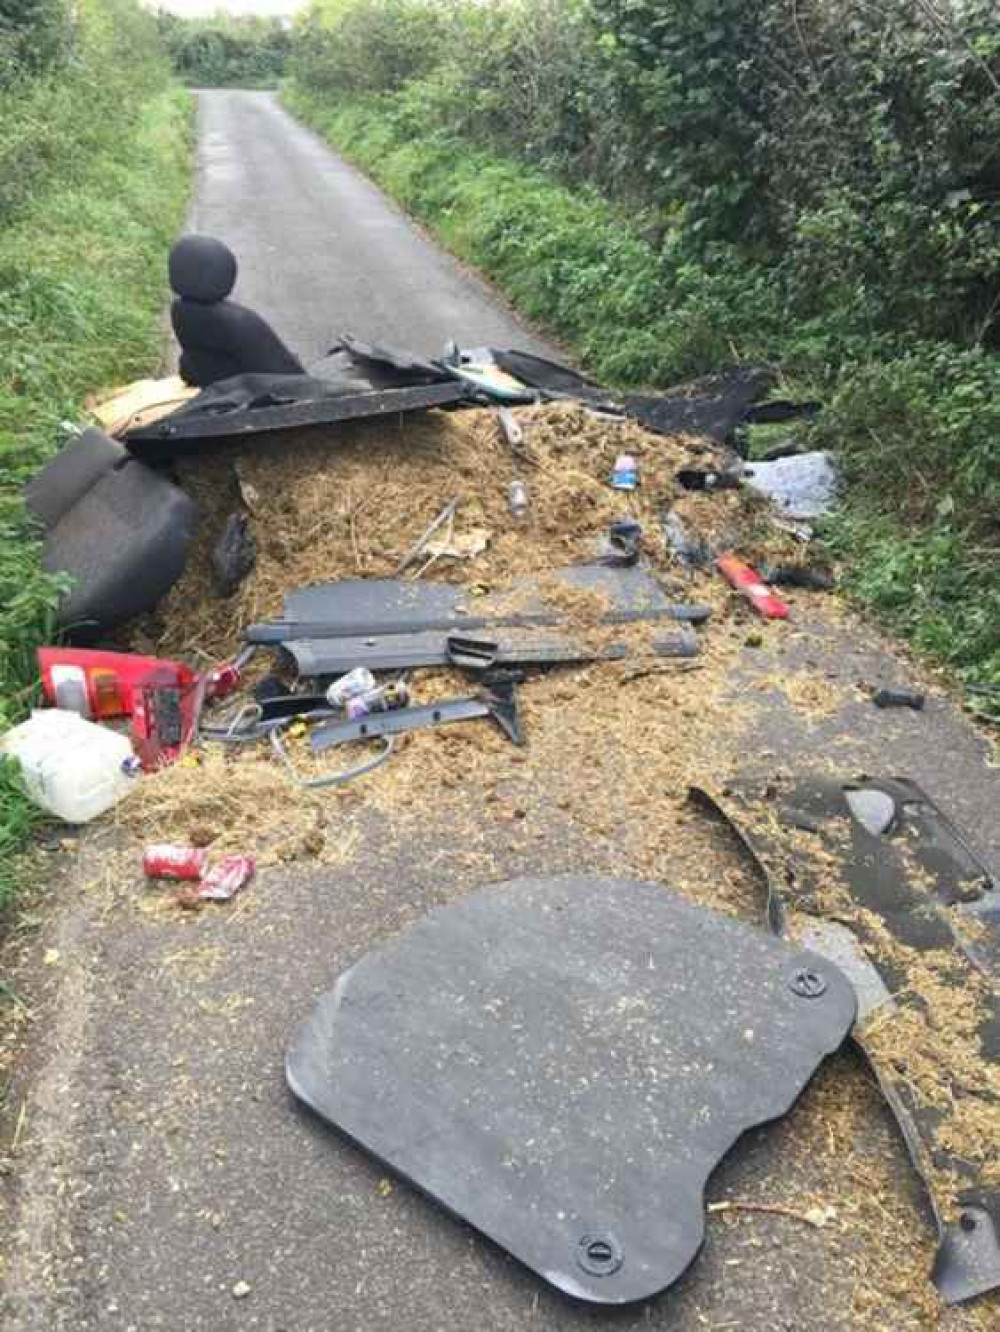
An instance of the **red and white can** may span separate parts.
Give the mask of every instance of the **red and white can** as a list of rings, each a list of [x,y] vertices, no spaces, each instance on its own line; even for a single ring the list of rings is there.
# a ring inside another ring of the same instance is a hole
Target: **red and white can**
[[[197,881],[203,876],[207,860],[207,851],[201,848],[167,844],[156,844],[146,848],[143,855],[143,871],[148,878]]]

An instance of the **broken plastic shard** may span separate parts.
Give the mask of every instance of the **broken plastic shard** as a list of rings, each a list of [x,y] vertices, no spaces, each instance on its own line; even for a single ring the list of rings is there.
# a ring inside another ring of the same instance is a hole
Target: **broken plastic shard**
[[[789,908],[815,917],[809,944],[843,968],[855,985],[864,1018],[878,1010],[876,1023],[859,1022],[855,1035],[898,1122],[914,1165],[927,1187],[940,1237],[932,1278],[945,1301],[959,1303],[1000,1287],[1000,1192],[993,1182],[991,1155],[979,1146],[1000,1136],[1000,1112],[992,1087],[1000,1061],[1000,920],[992,908],[992,877],[955,826],[916,784],[908,780],[865,778],[848,783],[810,778],[736,781],[717,796],[697,790],[727,818],[765,875],[768,888],[768,920],[775,933],[784,933]],[[912,1081],[899,1044],[914,1019],[923,1030],[920,1085]],[[972,1119],[983,1126],[970,1140],[962,1125]],[[849,940],[830,913],[850,920]],[[980,928],[970,935],[961,926],[972,916]]]
[[[887,793],[873,789],[845,789],[845,798],[851,812],[867,831],[874,836],[880,836],[889,831],[896,816],[896,808],[894,800]]]
[[[594,877],[522,878],[432,912],[399,938],[362,958],[321,1001],[295,1037],[286,1062],[288,1082],[297,1097],[379,1160],[495,1241],[556,1288],[584,1301],[612,1306],[648,1299],[674,1282],[695,1258],[704,1236],[704,1187],[711,1172],[742,1132],[786,1114],[824,1057],[840,1046],[855,1016],[852,985],[833,963],[702,908],[656,884]]]
[[[746,466],[741,475],[745,483],[772,499],[785,516],[797,519],[812,519],[823,516],[833,508],[837,498],[838,476],[830,454],[818,451],[796,455],[771,462],[755,462]]]

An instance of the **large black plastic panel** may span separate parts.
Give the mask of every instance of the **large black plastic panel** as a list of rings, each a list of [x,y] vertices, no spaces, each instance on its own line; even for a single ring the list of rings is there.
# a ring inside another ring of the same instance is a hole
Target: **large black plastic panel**
[[[712,1170],[743,1131],[786,1114],[823,1058],[842,1043],[855,1017],[852,986],[831,962],[697,906],[657,884],[592,877],[522,879],[480,892],[437,911],[345,972],[297,1033],[286,1060],[292,1091],[322,1117],[453,1213],[469,1222],[558,1289],[582,1300],[611,1306],[648,1299],[674,1282],[694,1259],[704,1239],[704,1189]]]

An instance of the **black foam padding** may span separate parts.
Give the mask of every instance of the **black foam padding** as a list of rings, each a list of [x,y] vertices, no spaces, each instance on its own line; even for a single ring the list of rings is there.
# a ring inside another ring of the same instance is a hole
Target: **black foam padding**
[[[366,380],[375,388],[394,388],[447,382],[452,376],[439,365],[383,343],[366,344],[350,335],[343,335],[338,346],[331,351],[328,358],[335,363],[338,352],[345,356],[363,373]],[[325,377],[325,372],[321,363],[310,372]]]
[[[227,299],[211,305],[181,297],[171,304],[171,322],[182,351],[179,368],[185,382],[198,387],[205,387],[219,381],[249,373],[288,375],[304,374],[304,367],[265,320],[255,312]]]
[[[52,527],[66,511],[86,494],[98,480],[129,457],[123,445],[96,428],[90,428],[69,442],[25,487],[24,498],[29,512],[47,529]]]
[[[180,238],[171,249],[168,264],[170,286],[177,296],[200,302],[212,303],[220,301],[229,296],[235,285],[238,269],[237,261],[233,253],[222,241],[206,235],[190,234]]]
[[[774,370],[766,366],[745,366],[721,372],[694,382],[675,393],[660,395],[628,395],[625,399],[625,411],[646,429],[659,434],[690,434],[707,437],[720,444],[731,442],[735,429],[748,420],[754,404],[770,390],[775,378]]]
[[[152,609],[182,573],[195,522],[195,505],[188,495],[164,476],[136,461],[117,443],[94,428],[75,439],[25,488],[28,507],[45,528],[42,562],[48,572],[68,574],[73,584],[59,605],[59,624],[81,642]]]
[[[515,880],[437,910],[348,969],[296,1034],[285,1063],[293,1094],[380,1161],[502,1246],[549,1284],[579,1300],[616,1306],[651,1298],[675,1281],[694,1259],[705,1237],[704,1192],[709,1175],[743,1132],[787,1113],[824,1057],[838,1048],[852,1026],[857,1002],[850,984],[833,964],[647,882],[569,876]]]

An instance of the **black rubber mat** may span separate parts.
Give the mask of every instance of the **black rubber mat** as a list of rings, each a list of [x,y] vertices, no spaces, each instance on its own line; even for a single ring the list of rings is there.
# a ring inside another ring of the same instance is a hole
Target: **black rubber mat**
[[[650,1298],[675,1281],[696,1256],[704,1236],[704,1188],[711,1171],[743,1131],[786,1114],[823,1058],[842,1043],[856,1014],[853,989],[835,965],[703,908],[656,884],[591,877],[521,879],[483,891],[436,911],[346,972],[298,1031],[287,1057],[287,1077],[295,1096],[393,1170],[495,1241],[559,1290],[590,1303],[617,1305]]]

